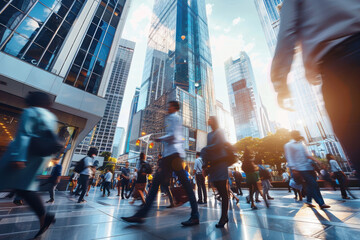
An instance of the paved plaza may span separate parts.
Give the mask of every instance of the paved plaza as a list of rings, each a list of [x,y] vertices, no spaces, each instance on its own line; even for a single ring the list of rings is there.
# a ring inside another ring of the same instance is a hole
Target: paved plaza
[[[236,205],[236,201],[231,201],[229,215],[230,220],[228,226],[221,230],[214,227],[220,216],[220,203],[214,199],[213,195],[209,192],[209,201],[207,205],[199,205],[201,224],[194,227],[181,227],[180,222],[188,219],[190,211],[189,204],[173,209],[167,209],[167,199],[158,195],[158,200],[145,223],[141,225],[130,224],[122,221],[121,216],[131,216],[138,207],[129,204],[127,200],[120,200],[113,191],[111,197],[102,197],[98,189],[91,191],[86,204],[77,204],[76,199],[63,192],[56,192],[56,202],[52,204],[47,204],[47,208],[56,213],[57,221],[41,239],[61,240],[78,239],[124,239],[128,240],[155,239],[205,239],[273,239],[277,240],[286,239],[360,239],[360,199],[350,200],[345,201],[341,200],[339,191],[322,191],[326,203],[332,205],[329,210],[323,211],[318,208],[313,209],[304,207],[302,203],[294,201],[293,195],[284,190],[272,190],[271,195],[276,199],[271,201],[271,207],[267,210],[262,202],[258,204],[259,210],[251,210],[250,205],[245,202],[245,197],[240,197],[240,204]],[[35,235],[39,228],[37,218],[26,206],[15,206],[9,199],[0,199],[0,239],[14,240],[29,239]],[[44,192],[42,200],[48,200],[48,195]],[[352,191],[356,196],[360,197],[360,191]],[[138,201],[134,204],[138,205],[142,202]]]

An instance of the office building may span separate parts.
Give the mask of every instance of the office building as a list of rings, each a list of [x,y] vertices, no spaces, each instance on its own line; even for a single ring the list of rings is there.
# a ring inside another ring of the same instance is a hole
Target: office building
[[[48,93],[54,100],[54,104],[51,110],[57,117],[59,122],[59,131],[66,140],[67,153],[62,156],[63,174],[67,173],[75,146],[88,135],[104,114],[106,104],[105,95],[111,71],[111,61],[116,51],[130,3],[129,0],[110,1],[80,0],[46,0],[13,1],[0,1],[0,102],[1,126],[7,130],[0,133],[1,155],[14,136],[22,110],[25,106],[24,99],[30,91],[42,91]],[[48,172],[45,168],[43,172]]]
[[[229,111],[225,109],[223,103],[217,100],[216,101],[216,114],[219,124],[219,126],[224,132],[226,140],[231,143],[235,143],[236,141],[236,134],[233,117]]]
[[[122,127],[117,127],[115,133],[112,149],[112,157],[118,159],[118,158],[122,153],[122,149],[125,133],[125,129]]]
[[[135,90],[135,93],[132,100],[129,116],[127,131],[126,138],[125,149],[125,153],[128,154],[130,150],[130,146],[131,132],[134,115],[136,114],[137,110],[138,102],[139,100],[140,88],[137,87]]]

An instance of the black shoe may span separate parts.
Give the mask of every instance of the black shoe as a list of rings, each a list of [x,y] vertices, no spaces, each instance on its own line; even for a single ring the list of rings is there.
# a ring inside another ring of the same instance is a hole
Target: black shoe
[[[35,235],[35,239],[43,234],[50,226],[50,225],[55,223],[56,222],[55,215],[53,214],[46,214],[44,224],[44,226],[40,228],[39,232]]]
[[[196,202],[199,204],[203,204],[203,202],[199,200],[199,201]]]
[[[46,201],[46,203],[54,203],[54,199],[49,199],[51,200]]]
[[[110,194],[109,192],[107,196],[108,196],[109,198]]]
[[[260,203],[258,202],[262,202],[260,200],[256,199],[255,202]]]
[[[249,205],[250,203],[250,199],[248,195],[246,198],[246,201]]]
[[[182,222],[180,223],[184,226],[191,226],[198,225],[199,223],[199,219],[194,219],[190,218],[190,219],[184,222]]]
[[[273,200],[275,199],[269,196],[266,198],[269,200]]]
[[[80,200],[79,199],[78,203],[84,203],[88,202],[84,199]]]
[[[13,203],[18,206],[24,205],[23,201],[21,200],[14,200]]]
[[[216,228],[224,228],[224,225],[228,223],[228,219],[227,219],[224,221],[220,220],[218,224],[215,225]]]
[[[351,198],[347,196],[345,197],[341,197],[344,199],[349,199]]]
[[[120,218],[127,222],[132,223],[142,223],[144,222],[144,218],[134,216],[130,217],[122,217]]]
[[[204,201],[203,204],[207,204],[207,201]]]

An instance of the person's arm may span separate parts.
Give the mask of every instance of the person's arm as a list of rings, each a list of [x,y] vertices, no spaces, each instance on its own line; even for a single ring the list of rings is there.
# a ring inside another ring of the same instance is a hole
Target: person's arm
[[[159,141],[170,142],[175,139],[175,130],[178,124],[178,118],[175,116],[169,116],[169,117],[168,121],[169,125],[166,129],[167,129],[166,135],[160,137],[155,140],[155,141]]]
[[[284,105],[284,100],[290,98],[290,92],[287,83],[287,77],[289,72],[290,72],[296,45],[297,42],[298,8],[299,1],[291,0],[285,0],[283,3],[280,14],[280,25],[276,48],[271,68],[271,80],[273,84],[275,92],[277,92],[278,96],[278,103],[281,108],[287,109]]]
[[[219,129],[213,137],[213,142],[205,147],[205,151],[208,152],[212,152],[224,147],[225,139],[223,132]]]
[[[337,162],[338,161],[332,160],[330,164],[332,165],[332,167],[338,171],[342,172],[342,170]]]
[[[291,156],[291,150],[290,145],[285,145],[284,148],[285,156],[287,163],[287,165],[289,169],[293,169],[292,168],[294,165],[293,160]]]

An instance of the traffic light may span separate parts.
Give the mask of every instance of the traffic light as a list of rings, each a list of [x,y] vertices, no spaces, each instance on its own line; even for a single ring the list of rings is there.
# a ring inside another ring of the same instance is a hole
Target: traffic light
[[[149,148],[152,149],[154,146],[154,142],[152,142],[149,144]]]
[[[136,142],[136,146],[140,146],[140,141],[139,138]]]

